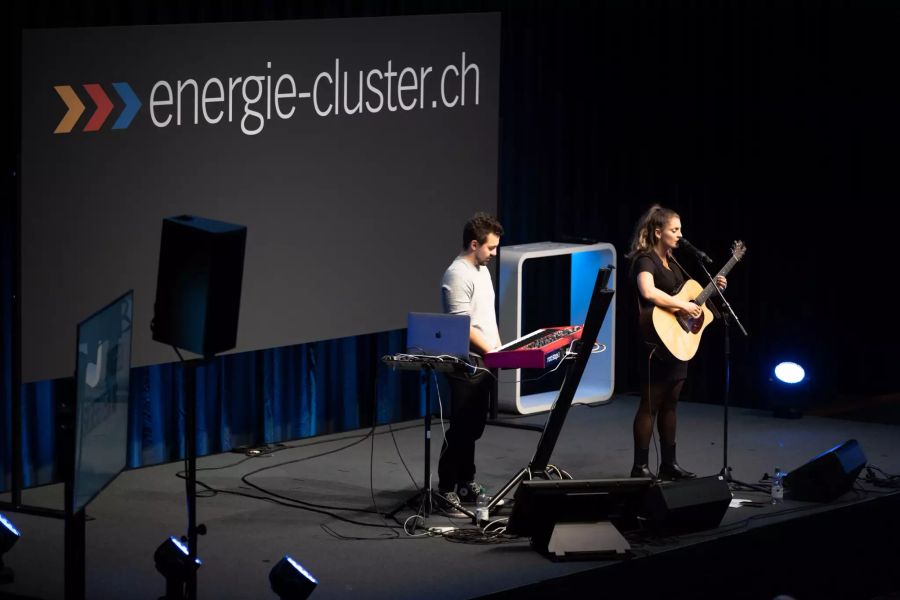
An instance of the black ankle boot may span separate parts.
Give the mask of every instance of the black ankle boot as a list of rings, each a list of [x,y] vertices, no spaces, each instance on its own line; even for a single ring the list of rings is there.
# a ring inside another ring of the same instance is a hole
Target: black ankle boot
[[[631,472],[630,477],[645,477],[655,479],[654,475],[652,473],[649,469],[647,464],[634,464]]]
[[[659,478],[664,481],[675,481],[695,478],[697,475],[680,467],[674,460],[672,463],[661,463],[659,471]]]

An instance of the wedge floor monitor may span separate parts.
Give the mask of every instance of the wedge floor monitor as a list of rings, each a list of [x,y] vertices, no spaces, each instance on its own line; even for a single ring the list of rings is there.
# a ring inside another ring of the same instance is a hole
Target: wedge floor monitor
[[[537,480],[523,481],[517,490],[513,509],[508,521],[507,532],[514,535],[531,537],[535,545],[546,544],[555,525],[561,523],[609,521],[623,531],[637,527],[637,518],[641,511],[645,495],[652,482],[652,478],[618,478],[612,479],[569,480]]]
[[[785,486],[791,498],[797,500],[825,502],[833,501],[851,489],[858,475],[867,464],[867,460],[858,442],[851,439],[822,453],[789,473],[785,479]]]

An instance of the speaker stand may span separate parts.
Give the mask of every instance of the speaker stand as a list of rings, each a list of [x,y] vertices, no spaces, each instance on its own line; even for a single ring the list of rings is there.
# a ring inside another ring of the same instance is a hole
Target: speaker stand
[[[185,407],[185,430],[184,434],[185,458],[186,462],[185,485],[187,516],[187,530],[188,564],[194,565],[198,556],[198,536],[206,534],[207,530],[205,524],[197,524],[197,499],[196,460],[197,456],[196,447],[196,409],[197,405],[196,388],[196,372],[200,368],[211,364],[214,354],[200,359],[182,362],[183,368],[184,401]],[[191,568],[188,572],[185,593],[185,600],[197,600],[197,569]]]

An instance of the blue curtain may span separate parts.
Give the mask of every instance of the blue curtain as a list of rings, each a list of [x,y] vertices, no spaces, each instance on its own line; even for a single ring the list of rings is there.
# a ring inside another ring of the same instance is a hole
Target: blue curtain
[[[422,416],[417,373],[394,372],[382,365],[379,357],[404,350],[405,330],[386,332],[218,357],[196,368],[194,391],[197,403],[197,455],[215,454],[244,446],[258,446]],[[185,389],[185,367],[177,362],[132,369],[127,466],[137,467],[174,461],[184,457],[185,409],[189,395]],[[25,487],[58,481],[56,435],[56,410],[65,381],[56,379],[23,385],[22,408],[24,483]],[[8,406],[4,403],[4,442],[0,446],[3,456],[10,456]],[[6,459],[2,466],[4,489],[9,489],[9,465]],[[8,381],[4,376],[6,393],[10,393]]]

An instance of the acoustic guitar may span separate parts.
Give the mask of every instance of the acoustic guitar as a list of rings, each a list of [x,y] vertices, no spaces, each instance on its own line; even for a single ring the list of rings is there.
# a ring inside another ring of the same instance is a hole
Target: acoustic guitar
[[[651,315],[652,331],[673,357],[683,361],[688,361],[694,356],[698,348],[703,331],[713,320],[713,314],[705,304],[711,295],[715,293],[715,285],[712,281],[704,287],[694,280],[688,279],[674,296],[680,300],[693,302],[702,308],[702,313],[699,317],[693,318],[681,315],[676,309],[653,307]],[[731,270],[743,257],[746,251],[746,245],[741,241],[735,241],[732,247],[732,256],[713,278],[727,275]]]

